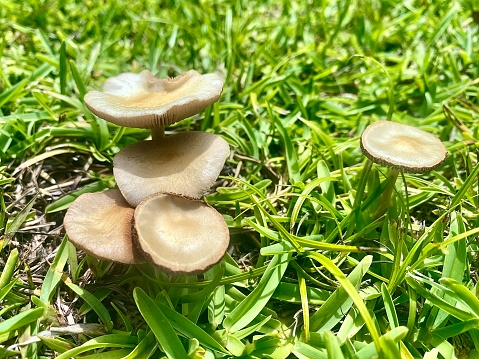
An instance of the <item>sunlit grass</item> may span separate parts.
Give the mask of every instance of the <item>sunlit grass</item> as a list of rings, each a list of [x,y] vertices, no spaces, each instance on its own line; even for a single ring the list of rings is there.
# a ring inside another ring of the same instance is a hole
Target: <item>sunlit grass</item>
[[[477,10],[466,2],[302,1],[169,1],[158,5],[155,1],[54,2],[0,2],[0,334],[0,357],[45,358],[55,357],[112,358],[196,358],[205,357],[336,358],[463,357],[479,348],[477,283],[479,218],[477,142],[479,105],[477,101],[479,71]],[[148,69],[160,77],[173,76],[190,69],[221,74],[226,82],[220,101],[198,115],[167,128],[167,135],[182,130],[199,130],[217,133],[229,142],[232,151],[221,176],[205,200],[223,215],[230,229],[232,246],[222,262],[199,276],[169,276],[148,265],[127,266],[89,258],[67,241],[62,225],[64,211],[79,194],[115,187],[111,159],[121,148],[148,137],[150,131],[117,127],[93,116],[81,101],[88,90],[99,89],[106,79],[122,72]],[[359,136],[369,123],[388,119],[415,126],[438,136],[450,151],[446,162],[430,174],[399,176],[390,207],[380,219],[371,218],[386,186],[387,169],[367,162],[359,147]]]

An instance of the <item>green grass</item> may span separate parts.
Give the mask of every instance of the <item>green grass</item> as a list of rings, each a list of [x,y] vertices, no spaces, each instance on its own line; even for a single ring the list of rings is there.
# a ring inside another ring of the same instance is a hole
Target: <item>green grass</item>
[[[227,358],[464,358],[479,351],[479,300],[477,294],[478,271],[479,195],[477,148],[479,137],[479,65],[477,6],[465,1],[272,1],[136,1],[0,1],[0,357],[43,358]],[[162,78],[190,70],[221,73],[226,79],[221,101],[196,116],[167,128],[167,134],[189,129],[218,133],[230,143],[232,152],[218,181],[205,200],[223,214],[231,230],[231,249],[222,262],[199,276],[169,276],[148,265],[129,266],[101,261],[86,256],[67,241],[62,225],[64,212],[77,195],[116,187],[112,172],[112,158],[121,148],[150,136],[147,130],[121,128],[94,117],[81,101],[87,91],[101,88],[105,79],[123,72],[148,69]],[[447,161],[431,174],[399,176],[388,213],[376,220],[371,219],[385,185],[387,169],[369,164],[359,149],[359,136],[369,123],[386,118],[437,134],[450,151]]]

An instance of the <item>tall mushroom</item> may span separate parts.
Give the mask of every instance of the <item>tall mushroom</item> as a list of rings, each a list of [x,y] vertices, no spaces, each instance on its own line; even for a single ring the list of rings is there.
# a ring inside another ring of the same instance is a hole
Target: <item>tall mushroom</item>
[[[385,166],[390,167],[390,171],[388,175],[389,184],[381,195],[380,204],[372,218],[378,218],[383,215],[387,208],[397,178],[400,171],[411,173],[423,173],[431,171],[439,166],[447,158],[447,150],[442,142],[436,137],[429,133],[414,127],[389,121],[378,121],[368,126],[360,137],[360,145],[363,152],[368,159],[375,163]]]
[[[103,92],[97,91],[88,92],[84,98],[86,106],[96,115],[120,126],[151,129],[153,139],[158,139],[164,137],[164,127],[194,115],[201,111],[218,100],[221,94],[224,82],[218,74],[206,74],[202,75],[192,69],[177,77],[165,79],[157,79],[150,71],[146,70],[138,74],[126,73],[108,79],[104,84]]]

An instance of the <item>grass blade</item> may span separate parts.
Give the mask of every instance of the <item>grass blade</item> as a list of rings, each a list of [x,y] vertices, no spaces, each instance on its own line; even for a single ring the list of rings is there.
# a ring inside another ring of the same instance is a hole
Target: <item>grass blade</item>
[[[344,274],[330,259],[319,253],[308,252],[307,256],[317,261],[329,271],[341,285],[344,290],[354,303],[359,311],[367,327],[374,342],[377,351],[381,356],[382,350],[379,340],[379,334],[366,306],[353,284],[348,279]],[[368,261],[372,261],[370,257]]]
[[[329,358],[333,358],[344,359],[344,356],[341,350],[340,344],[338,339],[331,331],[327,331],[324,333],[324,337],[325,345],[328,355]]]
[[[60,92],[62,95],[66,95],[67,77],[67,60],[66,55],[67,57],[66,48],[66,42],[63,41],[60,48],[59,65],[60,88]]]
[[[171,359],[188,359],[188,356],[185,350],[167,317],[163,313],[156,303],[140,288],[136,287],[133,292],[134,298],[140,312],[153,332],[166,355]]]
[[[213,350],[227,354],[229,354],[218,342],[202,329],[195,324],[194,323],[175,311],[159,303],[158,306],[161,311],[169,321],[173,328],[184,335],[189,338],[195,338],[203,345]]]
[[[5,320],[0,323],[0,335],[10,332],[29,324],[33,322],[42,317],[44,313],[44,308],[37,308],[35,309],[29,309],[19,313],[11,318]]]
[[[111,331],[113,324],[110,315],[108,311],[98,298],[84,289],[71,282],[70,278],[63,274],[62,279],[65,284],[78,295],[89,304],[89,305],[95,312],[106,327],[108,331]]]
[[[156,339],[154,334],[151,330],[131,352],[127,355],[122,358],[125,359],[148,358],[157,350],[157,344]]]
[[[59,355],[56,359],[68,359],[76,357],[80,354],[96,349],[111,348],[133,348],[137,342],[137,338],[132,336],[117,334],[110,334],[97,337],[86,342],[80,346],[67,351]],[[103,352],[102,355],[106,355]]]
[[[19,213],[15,217],[11,222],[6,225],[4,238],[2,241],[0,238],[0,252],[7,246],[10,241],[10,239],[14,236],[15,232],[19,230],[26,220],[28,215],[29,215],[32,208],[36,201],[37,195],[35,195]]]
[[[455,298],[456,298],[470,308],[473,313],[479,318],[479,299],[467,288],[462,284],[453,279],[449,278],[441,278],[438,282],[455,293]]]
[[[312,346],[302,342],[297,342],[294,347],[292,353],[299,359],[327,359],[331,358],[326,351],[327,350],[320,350]]]
[[[67,239],[65,235],[58,249],[57,253],[53,262],[49,268],[41,288],[40,298],[43,302],[48,303],[52,297],[55,289],[58,284],[61,280],[66,262],[68,258]]]
[[[288,171],[289,177],[293,184],[300,180],[300,173],[298,160],[297,155],[291,140],[290,136],[282,124],[279,118],[273,115],[274,123],[278,131],[279,135],[283,142],[285,147],[286,164]]]
[[[19,253],[17,248],[14,248],[10,253],[8,258],[0,275],[0,290],[4,288],[12,279],[18,260],[18,255]],[[0,298],[0,300],[2,299],[4,298]]]
[[[84,96],[87,92],[86,87],[75,63],[71,60],[70,59],[69,64],[72,76],[77,87],[80,97],[82,101]]]
[[[318,310],[318,311],[311,316],[310,321],[310,328],[312,332],[324,331],[331,330],[335,325],[339,323],[344,316],[344,313],[347,313],[353,304],[353,300],[346,290],[341,286],[334,292]],[[372,256],[366,256],[354,269],[347,278],[349,282],[353,285],[356,290],[358,290],[364,276],[368,270],[372,262]]]
[[[383,282],[381,285],[381,292],[389,324],[390,324],[391,328],[392,329],[393,329],[399,326],[399,323],[397,315],[393,301],[389,292],[386,285]]]
[[[273,257],[256,288],[226,317],[222,325],[232,333],[242,329],[254,320],[268,302],[278,285],[288,265],[288,263],[291,257],[291,254],[287,253],[285,254],[277,255]]]

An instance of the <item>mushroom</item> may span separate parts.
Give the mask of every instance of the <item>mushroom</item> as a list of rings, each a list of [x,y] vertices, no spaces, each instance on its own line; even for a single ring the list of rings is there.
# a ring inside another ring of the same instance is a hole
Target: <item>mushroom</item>
[[[421,173],[428,172],[438,167],[447,158],[447,151],[444,145],[436,136],[412,126],[402,124],[389,121],[378,121],[368,126],[361,136],[360,141],[361,148],[365,155],[372,161],[379,164],[410,173]]]
[[[109,79],[104,84],[103,92],[97,91],[88,92],[84,98],[86,106],[96,115],[110,122],[123,126],[141,128],[150,128],[152,132],[152,138],[156,139],[164,137],[164,127],[194,115],[198,113],[219,99],[223,86],[223,80],[218,74],[206,74],[202,75],[192,69],[177,77],[165,79],[156,79],[150,71],[146,70],[138,74],[125,73]]]
[[[124,148],[114,157],[114,166],[113,170],[115,178],[121,192],[130,205],[136,207],[145,197],[158,192],[170,192],[190,197],[199,198],[212,186],[219,174],[230,152],[228,143],[219,136],[210,133],[193,131],[176,134],[163,139],[139,142]]]
[[[126,201],[122,196],[120,190],[107,190],[103,192],[93,193],[85,193],[79,196],[71,205],[67,211],[64,220],[64,226],[70,241],[87,253],[98,258],[124,263],[139,263],[145,261],[142,255],[134,246],[131,233],[134,210]]]
[[[389,121],[378,121],[368,126],[360,137],[360,145],[363,152],[368,159],[375,163],[392,168],[391,169],[388,176],[389,184],[381,195],[380,204],[372,218],[379,218],[386,211],[399,172],[402,171],[409,173],[423,173],[431,171],[439,166],[447,158],[447,150],[443,143],[436,137],[429,133],[414,127]]]
[[[213,208],[201,201],[173,194],[159,193],[148,197],[135,209],[134,222],[139,246],[145,254],[154,264],[169,272],[186,274],[203,272],[207,269],[221,260],[225,253],[229,243],[229,233],[228,228],[222,216]]]

